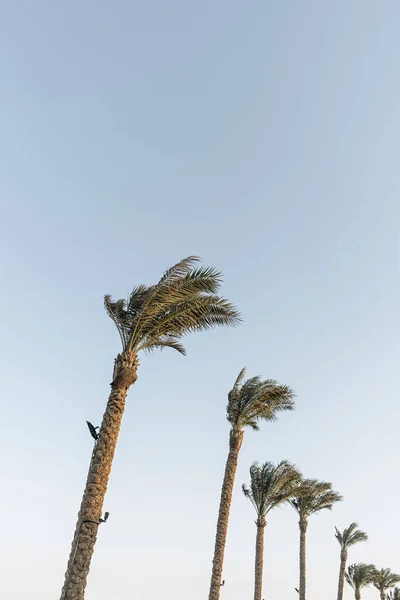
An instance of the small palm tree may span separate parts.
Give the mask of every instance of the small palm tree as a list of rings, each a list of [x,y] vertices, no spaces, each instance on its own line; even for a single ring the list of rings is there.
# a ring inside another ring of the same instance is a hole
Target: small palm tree
[[[231,326],[240,323],[240,317],[235,307],[217,294],[221,283],[221,274],[212,267],[198,267],[198,257],[188,257],[166,271],[160,281],[154,285],[140,285],[134,288],[127,300],[113,301],[110,296],[105,296],[105,309],[115,324],[121,339],[122,349],[115,359],[111,391],[99,432],[93,434],[96,440],[79,515],[62,593],[61,600],[82,600],[101,518],[103,504],[128,390],[137,379],[138,357],[141,352],[150,352],[156,349],[171,348],[185,355],[185,349],[180,340],[186,334],[219,326]]]
[[[220,595],[223,564],[231,501],[239,454],[242,443],[245,428],[250,427],[257,432],[261,420],[274,421],[280,411],[292,410],[294,406],[294,393],[288,386],[280,385],[273,379],[261,380],[258,376],[245,380],[246,369],[242,369],[238,376],[232,389],[228,394],[227,419],[231,427],[229,439],[229,450],[222,487],[217,524],[212,571],[209,596],[209,600],[218,600]]]
[[[386,600],[400,600],[400,588],[396,587],[394,589],[387,594],[386,595]]]
[[[335,536],[341,548],[340,559],[340,564],[337,600],[343,600],[343,593],[347,559],[349,546],[350,547],[362,541],[367,541],[368,537],[366,533],[358,529],[357,523],[352,523],[349,527],[344,529],[342,533],[335,527]]]
[[[250,478],[251,482],[249,488],[243,484],[242,489],[244,494],[252,503],[256,511],[257,517],[256,524],[257,528],[255,562],[254,600],[262,600],[263,557],[264,549],[264,529],[266,525],[266,515],[275,508],[286,502],[292,497],[296,490],[301,479],[301,474],[296,467],[287,461],[283,460],[275,466],[272,462],[267,462],[260,466],[254,462],[250,468]]]
[[[309,516],[322,510],[327,509],[331,510],[334,503],[342,500],[342,496],[332,489],[332,484],[328,482],[319,481],[315,479],[304,479],[300,485],[296,497],[289,501],[299,515],[300,542],[299,563],[300,568],[299,585],[299,600],[305,600],[306,596],[306,534]]]
[[[345,574],[345,578],[348,584],[351,586],[355,593],[355,600],[361,600],[361,589],[369,585],[373,582],[374,575],[376,570],[374,565],[362,563],[354,564],[349,566]]]
[[[400,582],[400,575],[391,572],[390,568],[385,568],[387,569],[375,570],[373,577],[373,585],[380,591],[380,600],[386,600],[385,594],[387,590],[395,586],[396,583]]]

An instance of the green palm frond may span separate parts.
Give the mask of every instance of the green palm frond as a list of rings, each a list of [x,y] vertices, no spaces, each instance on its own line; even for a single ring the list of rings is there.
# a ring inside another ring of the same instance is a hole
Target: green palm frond
[[[301,479],[301,474],[295,466],[286,460],[283,460],[275,466],[272,462],[267,462],[261,465],[256,462],[251,465],[250,470],[250,488],[243,484],[242,489],[243,493],[252,503],[257,513],[258,517],[264,517],[274,508],[289,500],[293,495]]]
[[[329,482],[325,482],[314,479],[305,479],[300,483],[296,497],[289,501],[293,508],[299,513],[300,517],[306,519],[310,515],[325,509],[331,510],[334,503],[342,500],[343,499],[341,495],[332,489],[332,484]]]
[[[347,583],[351,586],[354,591],[357,591],[373,582],[376,571],[375,566],[371,564],[357,563],[358,564],[353,564],[348,567],[345,576]]]
[[[105,309],[115,324],[120,335],[124,351],[138,352],[142,350],[149,352],[157,348],[171,347],[184,355],[185,349],[179,341],[184,335],[197,331],[205,330],[218,326],[236,326],[242,321],[236,307],[217,294],[222,281],[220,272],[212,267],[198,266],[199,258],[192,256],[181,261],[166,271],[158,283],[150,286],[140,285],[133,289],[127,301],[123,300],[113,301],[110,295],[105,296]]]
[[[272,421],[277,419],[277,413],[281,411],[290,410],[294,410],[294,393],[287,385],[279,385],[274,379],[262,380],[257,376],[244,381],[245,373],[245,369],[242,369],[238,376],[232,389],[228,394],[227,415],[227,419],[233,428],[240,430],[247,426],[257,430],[259,429],[259,421],[264,420]]]
[[[400,600],[400,588],[396,587],[387,594],[386,595],[386,600]]]
[[[335,536],[339,544],[343,550],[347,550],[351,546],[363,541],[367,541],[368,537],[366,533],[358,529],[358,523],[353,523],[347,528],[345,528],[341,533],[335,526]]]
[[[374,574],[373,581],[374,586],[381,592],[385,592],[388,589],[394,587],[396,583],[400,582],[400,575],[394,573],[388,568],[384,569],[376,570]]]

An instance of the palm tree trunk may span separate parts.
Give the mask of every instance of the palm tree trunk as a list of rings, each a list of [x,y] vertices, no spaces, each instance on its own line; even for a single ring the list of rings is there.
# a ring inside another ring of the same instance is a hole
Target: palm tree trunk
[[[361,591],[362,590],[359,589],[355,590],[355,600],[361,600]]]
[[[339,574],[338,589],[337,600],[343,600],[344,584],[345,578],[345,574],[347,558],[347,551],[342,549],[341,556],[340,569]]]
[[[102,513],[104,499],[125,405],[125,401],[128,389],[137,380],[137,369],[138,363],[137,356],[129,352],[118,355],[115,361],[114,374],[111,391],[91,461],[85,489],[80,509],[61,596],[61,600],[83,600],[92,556],[97,536],[98,527]]]
[[[262,600],[263,567],[264,545],[264,530],[266,525],[266,521],[263,517],[259,517],[256,523],[257,527],[256,545],[255,564],[255,573],[254,596],[254,600]]]
[[[306,600],[306,532],[308,523],[306,519],[300,519],[299,523],[300,533],[300,541],[299,564],[299,569],[300,573],[299,582],[299,600]]]
[[[385,591],[386,590],[382,589],[380,591],[380,598],[381,600],[385,600]]]
[[[229,451],[221,493],[214,551],[213,564],[209,595],[209,600],[219,600],[225,547],[227,534],[230,508],[239,452],[242,444],[243,436],[244,431],[231,430],[230,434]]]

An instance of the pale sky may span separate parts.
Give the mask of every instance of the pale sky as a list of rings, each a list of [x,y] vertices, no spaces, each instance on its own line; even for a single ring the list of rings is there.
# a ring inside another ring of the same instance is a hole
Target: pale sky
[[[166,352],[142,359],[138,383],[130,391],[105,506],[112,516],[100,529],[85,600],[203,600],[207,598],[220,487],[228,448],[228,425],[225,419],[226,396],[240,369],[291,385],[297,393],[297,410],[245,436],[231,512],[221,600],[252,598],[255,532],[253,509],[240,490],[252,461],[291,459],[306,476],[329,480],[346,499],[332,511],[311,518],[308,533],[308,599],[335,598],[340,552],[332,531],[356,521],[371,539],[350,551],[349,562],[370,562],[399,571],[400,495],[398,445],[400,369],[399,271],[400,2],[367,0],[187,1],[71,0],[67,2],[4,0],[0,8],[0,119],[1,281],[0,366],[2,379],[0,596],[10,600],[56,600],[59,596],[92,447],[85,420],[99,424],[106,403],[114,357],[119,350],[119,337],[103,310],[103,293],[125,297],[135,284],[155,282],[165,268],[191,253],[224,271],[223,294],[238,305],[246,320],[241,328],[198,334],[187,339],[188,357]],[[296,600],[298,535],[296,512],[288,507],[271,513],[265,536],[264,599]],[[379,597],[373,589],[364,594],[366,600]],[[345,600],[353,598],[346,585]]]

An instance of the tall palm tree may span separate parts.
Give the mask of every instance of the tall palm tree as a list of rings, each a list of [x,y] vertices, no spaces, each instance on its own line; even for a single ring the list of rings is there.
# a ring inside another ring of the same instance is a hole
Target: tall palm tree
[[[400,575],[391,572],[389,568],[384,569],[376,570],[373,577],[373,585],[380,591],[380,600],[386,600],[385,594],[387,590],[395,586],[396,583],[400,582]]]
[[[349,566],[345,574],[345,578],[348,584],[351,586],[355,593],[355,600],[361,600],[361,589],[369,585],[373,582],[373,578],[376,570],[374,565],[362,563],[354,564]]]
[[[338,589],[337,600],[343,600],[343,595],[345,576],[348,553],[348,549],[352,546],[360,542],[369,540],[367,534],[361,530],[357,529],[358,525],[357,523],[352,523],[349,527],[344,529],[342,533],[335,527],[335,536],[341,548],[340,559],[340,565],[338,585]]]
[[[128,390],[137,379],[140,352],[150,352],[156,349],[171,348],[185,355],[185,349],[179,340],[186,334],[219,326],[232,326],[240,323],[240,317],[235,307],[217,294],[221,283],[221,275],[215,268],[198,266],[199,258],[190,256],[166,271],[158,283],[149,286],[141,285],[134,288],[127,300],[113,301],[110,296],[105,296],[105,309],[115,324],[121,338],[122,348],[115,360],[111,389],[103,419],[97,438],[91,461],[61,596],[62,600],[83,600],[86,583],[101,517],[103,504]]]
[[[217,523],[211,580],[210,585],[209,600],[219,600],[224,556],[232,494],[237,467],[239,453],[242,443],[245,428],[249,427],[257,431],[261,420],[274,421],[280,411],[292,410],[294,406],[294,393],[288,386],[280,385],[273,379],[261,380],[258,376],[245,380],[246,369],[242,369],[238,376],[232,389],[228,394],[227,419],[231,427],[229,439],[229,450],[222,487]]]
[[[334,503],[342,500],[342,496],[332,489],[332,484],[314,479],[304,479],[300,485],[297,496],[290,501],[290,503],[299,515],[300,542],[299,561],[300,570],[299,585],[299,600],[305,600],[306,596],[306,534],[309,516],[324,509],[331,509]]]
[[[400,588],[396,587],[387,594],[386,595],[386,600],[400,600]]]
[[[272,462],[267,462],[260,466],[258,463],[254,462],[250,468],[250,488],[243,484],[242,489],[244,494],[252,503],[256,511],[257,517],[256,524],[257,528],[255,562],[254,600],[262,600],[263,559],[264,547],[264,530],[267,523],[266,518],[267,514],[275,508],[288,501],[296,490],[301,479],[301,474],[296,467],[286,460],[283,460],[275,466]]]

